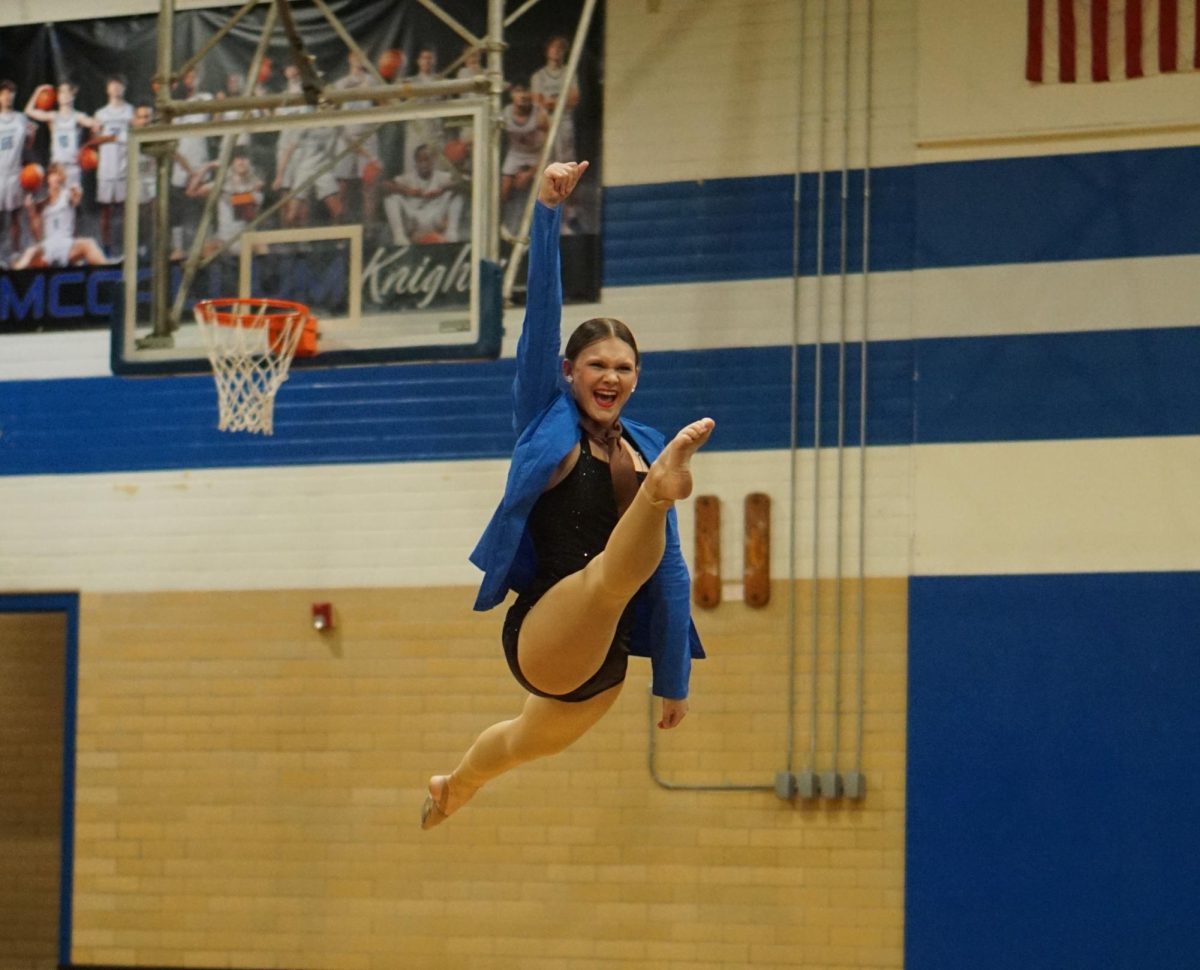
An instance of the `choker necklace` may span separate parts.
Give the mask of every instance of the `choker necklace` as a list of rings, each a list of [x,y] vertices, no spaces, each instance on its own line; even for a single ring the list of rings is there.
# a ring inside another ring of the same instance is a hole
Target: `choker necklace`
[[[608,455],[608,463],[619,516],[623,514],[632,502],[639,487],[636,471],[629,450],[622,443],[623,428],[618,419],[609,427],[600,425],[592,419],[581,413],[579,423],[590,439],[602,447]]]

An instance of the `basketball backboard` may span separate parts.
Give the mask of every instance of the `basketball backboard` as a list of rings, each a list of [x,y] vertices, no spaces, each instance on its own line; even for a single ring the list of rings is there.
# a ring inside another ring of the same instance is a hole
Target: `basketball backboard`
[[[487,152],[474,147],[487,144],[486,99],[469,96],[435,103],[313,112],[301,107],[264,116],[180,121],[130,130],[125,231],[126,273],[122,309],[114,323],[113,370],[123,374],[199,372],[209,367],[191,309],[198,300],[238,296],[272,297],[307,304],[319,320],[320,354],[305,364],[348,364],[400,360],[498,357],[501,337],[500,270],[481,258],[489,185],[495,185]],[[154,219],[157,155],[165,152],[173,158],[166,234],[160,240]],[[151,294],[158,248],[168,249],[170,318],[154,319]],[[222,155],[228,158],[223,184],[215,181]]]

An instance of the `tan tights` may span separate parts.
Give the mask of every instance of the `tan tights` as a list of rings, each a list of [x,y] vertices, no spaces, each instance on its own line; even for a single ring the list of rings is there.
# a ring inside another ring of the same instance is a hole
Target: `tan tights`
[[[531,608],[522,625],[518,642],[518,659],[523,674],[535,686],[548,693],[566,694],[588,680],[602,665],[626,604],[657,568],[665,548],[665,518],[671,502],[652,500],[642,487],[627,512],[616,523],[605,549],[582,570],[559,581]],[[620,684],[582,702],[566,702],[530,695],[518,717],[492,725],[477,738],[452,774],[450,809],[463,796],[521,763],[561,752],[588,731],[611,707],[621,691]]]
[[[642,487],[636,494],[633,503],[616,524],[605,547],[585,568],[562,579],[543,595],[524,618],[518,640],[518,663],[526,679],[541,691],[552,694],[565,694],[580,686],[601,667],[613,639],[620,616],[638,589],[649,579],[661,561],[665,546],[665,521],[670,502],[653,502]]]
[[[483,731],[468,750],[452,774],[452,809],[457,796],[468,795],[485,783],[525,762],[559,753],[583,736],[615,703],[623,685],[619,684],[585,701],[574,703],[528,695],[518,717],[494,724]]]

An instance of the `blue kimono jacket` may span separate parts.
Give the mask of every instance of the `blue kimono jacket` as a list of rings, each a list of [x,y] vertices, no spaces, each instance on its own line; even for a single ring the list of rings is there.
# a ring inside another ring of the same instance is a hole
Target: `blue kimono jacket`
[[[561,211],[536,203],[531,232],[527,302],[523,331],[518,343],[516,376],[514,382],[514,429],[519,433],[502,500],[469,560],[485,573],[474,609],[487,611],[502,602],[509,590],[524,590],[535,574],[536,558],[526,527],[531,510],[559,465],[580,439],[579,411],[561,376],[561,274],[559,244]],[[690,615],[690,577],[681,552],[676,514],[672,507],[667,517],[665,554],[658,568],[633,600],[635,615],[629,650],[632,654],[651,658],[654,695],[678,700],[687,697],[691,660],[705,656]],[[662,435],[650,427],[622,417],[624,429],[648,462],[654,462],[666,443]]]

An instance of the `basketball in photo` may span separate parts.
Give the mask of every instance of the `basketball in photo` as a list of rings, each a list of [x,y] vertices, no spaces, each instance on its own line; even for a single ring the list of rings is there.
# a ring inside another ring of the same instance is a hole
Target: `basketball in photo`
[[[381,55],[378,64],[378,69],[381,76],[386,80],[390,81],[394,79],[403,65],[405,55],[398,49],[388,49]]]
[[[21,187],[27,192],[35,192],[43,183],[45,174],[42,166],[35,163],[31,163],[24,166],[21,172],[20,179]]]

